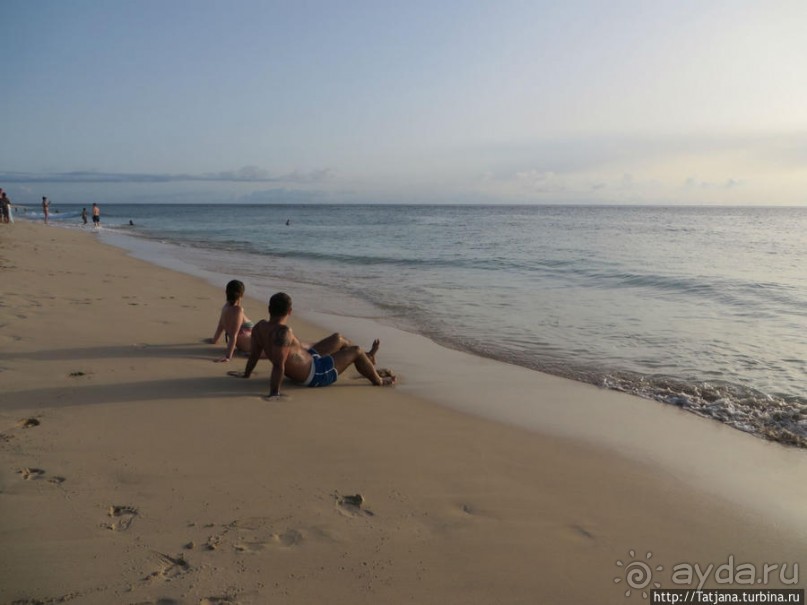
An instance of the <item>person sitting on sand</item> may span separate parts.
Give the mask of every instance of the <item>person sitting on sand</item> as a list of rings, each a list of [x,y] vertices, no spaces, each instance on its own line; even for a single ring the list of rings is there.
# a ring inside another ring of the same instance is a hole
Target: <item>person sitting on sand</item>
[[[231,360],[236,348],[248,354],[251,350],[251,335],[254,323],[247,318],[241,303],[245,290],[244,284],[237,280],[231,280],[226,286],[226,295],[227,303],[222,307],[218,324],[213,337],[208,342],[216,345],[223,332],[228,344],[225,357],[215,360],[219,362],[227,362]]]
[[[387,386],[396,383],[396,377],[387,371],[382,377],[375,367],[375,357],[381,342],[375,339],[370,350],[366,352],[337,333],[309,347],[302,344],[287,324],[292,311],[292,301],[289,295],[281,292],[272,296],[269,302],[269,320],[260,320],[252,329],[252,349],[244,372],[228,372],[231,376],[249,378],[262,353],[269,358],[273,365],[271,377],[269,399],[280,397],[280,388],[284,375],[300,385],[313,387],[326,386],[335,383],[339,375],[352,365],[363,376],[376,386]]]

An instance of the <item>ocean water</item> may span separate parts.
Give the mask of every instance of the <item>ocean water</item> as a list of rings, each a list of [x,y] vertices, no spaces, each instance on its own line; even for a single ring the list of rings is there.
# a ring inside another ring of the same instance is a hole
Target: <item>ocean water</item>
[[[105,205],[102,228],[176,245],[171,254],[191,265],[243,279],[247,283],[278,283],[312,310],[370,317],[424,334],[443,345],[674,405],[772,440],[807,448],[807,208],[488,206],[289,205],[257,206],[145,205]],[[80,208],[64,206],[53,221],[76,227]]]

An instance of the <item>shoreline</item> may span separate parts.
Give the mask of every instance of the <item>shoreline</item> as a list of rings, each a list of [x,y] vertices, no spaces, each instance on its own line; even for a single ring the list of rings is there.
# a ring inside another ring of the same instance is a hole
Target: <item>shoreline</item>
[[[647,549],[666,559],[722,563],[730,553],[754,561],[800,561],[807,540],[803,517],[793,506],[805,502],[804,460],[783,452],[802,454],[686,413],[625,395],[444,349],[422,338],[363,319],[306,314],[295,319],[294,328],[306,339],[335,328],[360,343],[382,336],[381,365],[393,368],[403,379],[395,389],[375,389],[346,377],[329,390],[290,388],[288,405],[273,406],[260,399],[270,367],[263,361],[254,380],[239,381],[223,376],[228,368],[211,362],[218,350],[199,342],[214,324],[224,288],[138,260],[83,233],[18,223],[0,238],[4,274],[2,378],[7,390],[0,395],[1,447],[6,461],[0,470],[0,501],[8,512],[1,531],[9,564],[0,580],[0,600],[78,595],[80,602],[134,602],[166,598],[195,603],[229,591],[232,602],[263,602],[277,598],[302,602],[487,602],[508,593],[510,601],[625,602],[612,580],[629,549]],[[483,413],[492,400],[510,416],[495,423]],[[350,509],[339,497],[362,492],[367,506]],[[249,296],[248,311],[256,321],[266,303]],[[16,424],[25,415],[42,423],[30,429]],[[18,469],[44,470],[42,477],[22,478]],[[712,484],[728,471],[731,482]]]
[[[370,274],[356,273],[356,263],[367,251],[343,256],[330,246],[301,249],[285,230],[270,242],[258,228],[240,236],[236,225],[225,222],[219,231],[208,231],[209,241],[192,236],[195,229],[178,209],[157,213],[138,206],[125,206],[123,217],[134,216],[138,229],[112,223],[112,231],[140,248],[164,243],[155,235],[165,229],[167,257],[179,257],[202,269],[216,266],[221,272],[241,274],[270,289],[266,282],[293,283],[297,303],[308,297],[314,310],[351,316],[369,316],[411,332],[420,333],[448,347],[680,407],[702,417],[709,417],[749,433],[786,444],[807,447],[804,421],[803,372],[799,372],[800,345],[797,337],[799,317],[788,327],[786,317],[798,311],[791,301],[777,300],[776,290],[792,286],[800,293],[800,280],[786,271],[768,287],[772,295],[758,296],[760,289],[727,268],[722,286],[699,280],[697,272],[681,282],[671,277],[662,265],[646,274],[597,271],[584,263],[559,280],[543,271],[540,260],[533,268],[541,279],[541,289],[509,272],[497,282],[516,293],[514,300],[491,305],[502,314],[496,322],[474,301],[492,289],[478,287],[491,277],[483,271],[467,283],[478,285],[462,295],[462,282],[455,282],[466,259],[455,267],[419,267],[427,259],[410,249],[412,266],[394,250],[388,255],[367,254]],[[278,206],[285,209],[259,213],[266,222],[279,212],[295,218],[309,238],[316,235],[317,216],[294,214],[298,206]],[[592,272],[579,307],[563,312],[565,288],[575,288],[575,274]],[[781,318],[769,325],[768,338],[752,336],[758,325],[741,319],[759,313]],[[648,321],[658,301],[664,306],[660,315],[672,323]],[[440,222],[446,216],[428,213],[414,224]],[[604,291],[602,311],[590,312],[600,290]],[[405,270],[402,280],[386,278],[397,270],[399,261]],[[508,266],[518,266],[518,254],[505,253]],[[720,309],[691,304],[702,297]],[[624,299],[634,287],[639,289],[637,302]],[[211,226],[203,218],[197,227],[199,235]],[[429,250],[442,266],[442,250]],[[193,222],[205,210],[192,207]],[[349,227],[339,211],[332,219]],[[537,257],[555,259],[550,248]],[[185,272],[199,275],[200,269],[182,267]],[[535,305],[525,295],[532,288]],[[590,226],[584,219],[578,227],[584,230]],[[166,223],[156,224],[157,216],[163,216]],[[432,296],[429,284],[438,284]],[[500,312],[513,307],[513,314]]]
[[[186,241],[182,224],[173,224],[165,244],[153,241],[158,226],[144,218],[145,232],[130,238],[126,226],[116,231],[135,248],[166,245],[164,256],[181,258],[198,267],[243,274],[265,290],[258,298],[266,298],[275,282],[294,289],[296,302],[310,302],[313,310],[340,315],[370,317],[410,332],[420,333],[449,348],[475,354],[680,407],[702,417],[710,417],[741,430],[775,441],[804,448],[807,443],[803,418],[802,374],[794,373],[799,356],[795,326],[787,333],[784,320],[794,308],[781,307],[778,337],[771,333],[765,354],[754,349],[756,323],[741,330],[736,316],[743,296],[751,296],[743,318],[752,313],[777,313],[777,307],[756,299],[757,288],[739,281],[736,293],[711,302],[728,305],[723,321],[711,320],[724,313],[692,305],[686,292],[665,292],[663,288],[672,287],[663,268],[656,277],[624,288],[609,281],[617,274],[606,276],[606,283],[599,283],[596,273],[587,289],[593,292],[605,287],[605,301],[630,303],[623,298],[632,287],[647,287],[644,302],[611,319],[607,305],[593,315],[582,308],[566,314],[557,309],[567,287],[574,287],[574,279],[558,281],[546,274],[546,293],[534,286],[535,304],[526,306],[525,294],[532,287],[513,276],[502,278],[503,289],[516,288],[515,313],[492,320],[473,300],[483,293],[478,286],[465,296],[451,293],[463,290],[455,279],[464,273],[458,268],[419,271],[420,255],[413,266],[406,265],[401,284],[389,277],[396,271],[396,263],[371,265],[366,281],[354,262],[365,253],[347,256],[345,268],[314,246],[314,262],[284,235],[264,253],[254,246],[263,241],[260,232],[251,231],[242,238],[228,230],[234,240]],[[654,295],[670,300],[662,315],[689,319],[680,329],[641,324],[643,316],[653,316]],[[772,370],[766,378],[753,371],[736,373],[750,359],[756,359],[752,365]],[[445,281],[432,297],[429,286],[440,275]],[[694,337],[689,325],[704,325],[704,338]],[[721,289],[702,282],[709,298]],[[200,269],[182,267],[187,272],[200,275]],[[538,312],[546,300],[550,303],[546,313]],[[783,373],[777,385],[774,368]],[[510,301],[492,308],[508,309]],[[604,331],[594,330],[598,322],[604,325]],[[592,294],[585,295],[590,307]],[[487,283],[485,274],[476,276]],[[173,242],[173,228],[179,239]]]
[[[296,315],[321,332],[342,331],[359,343],[368,343],[380,336],[384,345],[383,356],[394,370],[404,369],[399,389],[444,406],[496,422],[501,422],[542,434],[566,437],[605,447],[628,457],[655,465],[716,496],[743,500],[743,505],[759,512],[782,514],[807,538],[807,521],[802,513],[803,502],[807,502],[807,453],[804,449],[776,442],[686,410],[650,399],[447,347],[432,341],[429,337],[379,321],[370,312],[360,316],[335,315],[298,307]],[[175,245],[118,233],[101,235],[105,242],[150,263],[203,279],[213,287],[240,276],[205,269],[173,259],[165,261],[159,249],[171,250]],[[269,296],[285,286],[263,286],[246,293],[252,309],[265,309]],[[755,478],[733,472],[737,466],[754,469]],[[781,498],[772,503],[765,494],[777,491]],[[469,366],[473,368],[471,384],[466,384]],[[440,368],[440,379],[433,378],[434,368]],[[502,402],[498,401],[498,393],[507,393]],[[517,393],[511,386],[521,385]]]

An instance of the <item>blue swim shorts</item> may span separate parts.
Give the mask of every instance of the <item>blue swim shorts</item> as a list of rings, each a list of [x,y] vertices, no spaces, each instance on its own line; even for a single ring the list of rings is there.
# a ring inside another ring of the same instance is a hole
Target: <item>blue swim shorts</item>
[[[338,373],[334,366],[334,361],[332,356],[321,356],[313,349],[308,350],[312,356],[312,363],[310,372],[308,377],[303,384],[304,386],[315,387],[327,386],[337,381]]]

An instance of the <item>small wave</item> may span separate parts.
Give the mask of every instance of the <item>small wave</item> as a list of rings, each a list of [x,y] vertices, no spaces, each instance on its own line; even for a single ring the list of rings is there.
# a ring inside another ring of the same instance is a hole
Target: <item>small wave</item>
[[[780,314],[783,307],[795,314],[803,314],[798,310],[803,308],[804,300],[793,294],[792,289],[780,284],[754,282],[723,278],[715,278],[704,282],[704,278],[633,272],[621,272],[617,270],[597,270],[582,266],[565,268],[564,270],[585,280],[592,286],[607,289],[615,288],[640,289],[651,291],[667,296],[679,295],[688,299],[695,298],[716,301],[727,306],[740,309],[757,308],[756,303],[777,303],[780,307]]]
[[[562,350],[552,351],[548,357],[527,357],[454,337],[446,338],[437,330],[424,330],[421,325],[419,329],[435,342],[452,349],[472,352],[478,355],[573,380],[676,406],[702,417],[717,420],[732,427],[765,439],[786,445],[807,449],[807,398],[793,395],[763,393],[752,388],[721,380],[687,380],[665,375],[650,375],[627,371],[607,371],[579,364],[569,360]]]
[[[599,380],[600,386],[629,393],[679,407],[702,417],[715,419],[735,428],[770,440],[797,447],[807,448],[807,399],[796,396],[766,394],[744,386],[722,381],[690,382],[667,376],[645,376],[628,373],[610,373]]]

